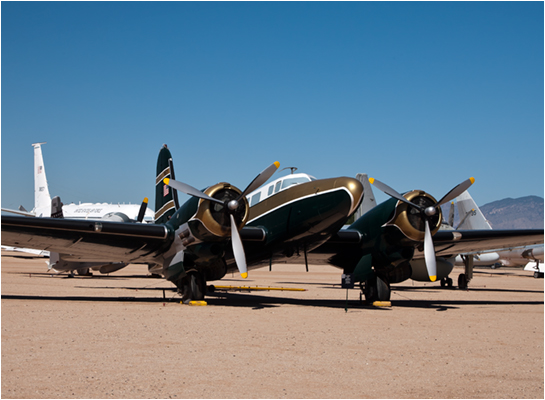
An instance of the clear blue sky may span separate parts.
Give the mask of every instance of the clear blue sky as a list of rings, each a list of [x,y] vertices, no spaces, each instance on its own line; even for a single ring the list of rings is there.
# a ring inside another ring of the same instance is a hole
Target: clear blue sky
[[[544,194],[544,2],[189,2],[1,2],[1,207],[33,206],[33,142],[47,142],[43,149],[50,192],[65,201],[138,203],[147,195],[154,206],[156,159],[162,144],[167,143],[173,155],[177,179],[200,188],[225,180],[243,189],[260,171],[277,159],[283,167],[294,166],[319,178],[350,176],[362,171],[402,192],[420,188],[439,198],[458,183],[473,175],[477,179],[470,192],[479,205],[508,197]],[[387,198],[374,190],[379,201]]]

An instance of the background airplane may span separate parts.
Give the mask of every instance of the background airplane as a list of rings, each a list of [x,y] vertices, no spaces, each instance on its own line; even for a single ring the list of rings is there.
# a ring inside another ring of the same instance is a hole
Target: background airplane
[[[535,278],[543,277],[544,245],[539,245],[527,246],[503,249],[497,249],[496,251],[471,254],[473,258],[473,265],[481,265],[495,267],[500,266],[515,267],[519,266],[535,273]],[[493,229],[467,190],[455,199],[460,218],[460,222],[456,229]],[[460,255],[456,257],[456,265],[465,265],[463,257],[467,257],[471,255],[468,254],[464,255]]]
[[[131,204],[85,203],[64,205],[58,196],[51,198],[47,181],[41,146],[46,142],[32,144],[34,151],[34,194],[35,199],[34,208],[29,213],[21,205],[18,210],[2,209],[2,211],[32,217],[45,217],[92,220],[102,220],[126,222],[153,222],[153,212],[147,206],[147,198],[141,205]],[[27,253],[38,256],[50,257],[48,269],[57,272],[71,272],[76,271],[82,275],[89,275],[89,270],[93,269],[102,273],[109,273],[122,268],[127,264],[119,263],[110,264],[83,262],[71,262],[64,260],[62,254],[41,250],[9,246],[2,246],[3,249],[7,250]]]
[[[119,204],[97,203],[82,203],[78,204],[72,203],[66,205],[62,203],[62,211],[64,218],[73,219],[99,219],[124,222],[136,221],[140,212],[141,204]],[[32,144],[34,151],[34,208],[29,212],[25,210],[23,206],[19,206],[19,210],[14,210],[2,208],[2,211],[16,214],[34,217],[51,217],[52,198],[51,198],[47,181],[41,146],[46,142]],[[146,207],[143,222],[153,222],[154,216],[153,211]]]

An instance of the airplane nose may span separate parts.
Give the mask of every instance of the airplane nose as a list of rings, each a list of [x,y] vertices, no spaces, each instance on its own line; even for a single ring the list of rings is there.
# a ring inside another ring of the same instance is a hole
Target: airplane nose
[[[364,192],[362,183],[358,180],[354,178],[346,177],[338,178],[335,182],[335,187],[344,188],[349,192],[352,198],[352,205],[350,209],[349,215],[353,214],[360,204],[363,198]]]

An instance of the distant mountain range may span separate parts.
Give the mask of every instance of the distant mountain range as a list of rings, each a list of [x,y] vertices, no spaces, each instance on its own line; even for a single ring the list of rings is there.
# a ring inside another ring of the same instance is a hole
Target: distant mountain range
[[[480,206],[481,211],[491,225],[493,229],[533,229],[544,228],[544,199],[537,196],[527,196],[515,199],[509,198],[496,201]],[[444,219],[448,219],[450,204],[443,206]],[[458,225],[459,219],[456,207],[455,212],[454,227]]]

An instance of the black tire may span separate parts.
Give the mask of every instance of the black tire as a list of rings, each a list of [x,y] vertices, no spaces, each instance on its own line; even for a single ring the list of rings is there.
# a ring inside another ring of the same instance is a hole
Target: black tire
[[[376,286],[376,278],[374,277],[364,282],[365,283],[364,294],[366,302],[366,303],[371,304],[375,301],[376,301],[377,296],[376,291],[377,291]]]
[[[377,294],[377,300],[380,301],[389,301],[391,292],[389,283],[387,279],[377,276],[376,280]]]
[[[367,303],[371,304],[376,301],[390,301],[390,293],[391,293],[389,284],[387,280],[383,278],[377,276],[370,279],[365,282],[365,288],[364,292],[365,298]]]
[[[458,278],[458,285],[459,289],[467,289],[468,285],[467,279],[465,274],[460,274]]]
[[[203,277],[199,272],[195,271],[189,271],[188,275],[190,279],[190,287],[192,300],[203,300],[205,296],[206,292],[206,284]]]

